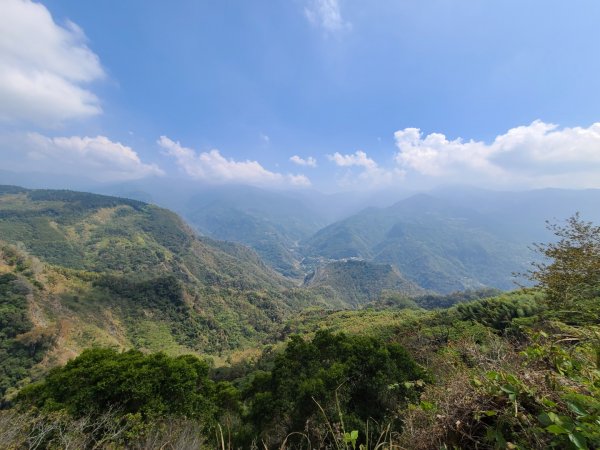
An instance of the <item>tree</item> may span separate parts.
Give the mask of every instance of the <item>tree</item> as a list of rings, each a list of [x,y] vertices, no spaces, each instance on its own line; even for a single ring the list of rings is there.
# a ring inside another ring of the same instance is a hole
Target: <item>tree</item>
[[[536,283],[545,290],[547,299],[552,306],[565,307],[572,305],[574,300],[590,298],[598,295],[600,288],[600,227],[581,219],[578,212],[566,220],[565,225],[553,224],[547,221],[547,227],[558,239],[554,242],[543,244],[534,244],[534,249],[544,257],[545,261],[532,263],[533,269],[526,274],[527,278]]]

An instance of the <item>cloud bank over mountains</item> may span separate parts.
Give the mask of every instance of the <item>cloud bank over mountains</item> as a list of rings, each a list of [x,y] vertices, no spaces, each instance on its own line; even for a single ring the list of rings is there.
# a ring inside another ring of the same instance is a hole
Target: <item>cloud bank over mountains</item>
[[[587,127],[561,127],[538,120],[529,125],[516,127],[498,136],[490,143],[458,138],[450,141],[444,134],[434,133],[424,136],[418,128],[405,128],[394,133],[398,153],[394,157],[399,167],[430,179],[445,182],[467,182],[488,187],[560,187],[575,188],[600,187],[600,123],[595,123]]]
[[[0,156],[3,161],[3,169],[13,170],[19,172],[35,172],[83,177],[100,182],[115,182],[139,179],[151,176],[161,176],[166,173],[155,164],[145,164],[131,147],[111,140],[105,136],[87,137],[72,136],[68,137],[48,137],[36,132],[28,133],[7,134],[0,136]]]
[[[277,186],[288,184],[295,186],[310,186],[310,181],[305,175],[283,174],[266,170],[259,162],[250,160],[238,161],[222,156],[219,150],[214,149],[207,152],[197,152],[190,148],[185,147],[165,136],[161,136],[157,144],[164,149],[166,154],[174,159],[178,167],[185,173],[193,178],[207,182],[226,183],[245,183],[254,185]]]

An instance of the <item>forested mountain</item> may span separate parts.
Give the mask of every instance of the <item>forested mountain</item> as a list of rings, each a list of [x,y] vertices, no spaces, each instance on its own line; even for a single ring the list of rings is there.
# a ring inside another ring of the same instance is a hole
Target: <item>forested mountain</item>
[[[393,264],[411,280],[424,288],[444,293],[459,290],[488,286],[506,289],[512,288],[511,273],[526,268],[529,258],[526,247],[498,236],[487,226],[486,217],[473,210],[461,207],[422,193],[383,209],[369,208],[354,216],[326,227],[304,242],[304,250],[307,254],[335,259],[353,257],[381,263]]]
[[[543,224],[546,219],[560,220],[579,210],[583,218],[596,221],[600,219],[600,191],[547,189],[527,191],[501,192],[462,187],[449,187],[407,197],[407,192],[384,191],[367,195],[327,195],[314,191],[278,191],[238,185],[208,185],[167,179],[92,186],[91,189],[154,203],[176,211],[199,233],[211,238],[245,244],[254,250],[268,266],[298,284],[318,266],[332,260],[354,257],[381,264],[391,264],[412,282],[425,289],[446,293],[458,290],[488,287],[511,289],[515,286],[512,274],[527,268],[532,256],[527,248],[532,243],[546,240],[549,235]],[[402,198],[391,206],[371,207],[357,212],[361,205],[390,205],[393,199]],[[0,173],[0,177],[11,179],[6,173]]]
[[[303,251],[307,256],[332,259],[355,258],[394,265],[412,281],[422,287],[443,293],[486,286],[503,289],[515,288],[513,273],[525,271],[533,257],[527,247],[533,242],[542,241],[550,237],[543,224],[546,217],[562,219],[568,216],[570,211],[580,210],[585,218],[594,219],[599,215],[596,206],[600,204],[600,190],[576,191],[547,190],[524,192],[497,192],[466,189],[448,190],[412,196],[386,208],[368,208],[348,218],[329,225],[302,243]]]
[[[175,442],[183,449],[218,443],[223,448],[250,448],[257,438],[274,448],[301,445],[348,447],[386,439],[400,447],[433,448],[449,442],[461,446],[516,442],[523,448],[567,448],[574,440],[583,444],[576,448],[591,448],[599,442],[597,388],[594,383],[598,310],[598,229],[573,217],[565,228],[555,228],[558,237],[576,233],[575,239],[544,247],[556,258],[576,256],[574,269],[555,282],[555,266],[540,266],[538,278],[546,289],[498,295],[497,291],[472,291],[440,297],[431,292],[450,290],[454,273],[484,276],[502,268],[492,257],[515,251],[493,229],[486,213],[427,195],[414,196],[385,209],[370,209],[315,234],[325,246],[312,261],[312,271],[301,288],[267,267],[251,249],[239,244],[198,237],[177,215],[167,210],[135,200],[69,191],[32,190],[2,185],[0,195],[0,394],[5,411],[0,411],[0,445],[13,446],[36,438],[43,448],[153,448]],[[426,255],[425,264],[404,275],[399,255]],[[436,287],[427,291],[409,278],[432,272],[420,282]],[[197,357],[208,354],[221,358],[219,368]],[[576,239],[594,244],[591,252],[579,252]],[[469,427],[468,439],[458,432]]]
[[[379,298],[384,291],[392,291],[408,296],[415,296],[424,293],[424,290],[414,283],[410,281],[393,266],[389,264],[380,264],[357,260],[344,260],[329,263],[319,267],[313,272],[307,276],[304,285],[308,288],[323,293],[329,291],[331,298],[336,299],[338,304],[356,307]]]
[[[256,255],[245,247],[214,241],[208,238],[199,237],[174,213],[139,201],[71,191],[31,190],[3,185],[0,189],[0,235],[5,241],[22,243],[31,254],[53,264],[69,268],[93,271],[116,271],[124,273],[162,273],[166,271],[178,271],[182,279],[186,277],[207,284],[234,285],[241,288],[279,287],[285,284],[284,278],[277,276],[264,265]]]
[[[301,256],[298,252],[298,242],[308,237],[330,222],[324,212],[328,209],[312,205],[311,200],[292,192],[268,190],[250,186],[224,185],[205,185],[197,183],[171,181],[156,181],[152,183],[134,182],[100,188],[101,192],[149,201],[177,212],[200,234],[217,239],[241,243],[254,249],[264,262],[283,275],[301,280],[304,275],[300,267]]]
[[[84,347],[99,344],[180,352],[187,351],[216,353],[254,343],[269,333],[296,301],[290,283],[263,264],[254,252],[244,246],[199,237],[172,212],[137,201],[69,191],[31,190],[3,185],[0,189],[0,273],[6,273],[11,286],[18,284],[28,300],[20,307],[26,320],[60,341],[48,358],[62,360],[75,354]]]

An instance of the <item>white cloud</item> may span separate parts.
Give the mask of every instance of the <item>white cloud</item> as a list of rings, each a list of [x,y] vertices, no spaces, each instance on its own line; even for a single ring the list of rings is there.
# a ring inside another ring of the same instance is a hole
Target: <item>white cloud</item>
[[[4,168],[21,172],[38,172],[83,177],[103,182],[132,180],[152,176],[159,176],[165,174],[157,165],[144,163],[133,149],[118,142],[114,142],[104,136],[90,137],[47,137],[38,133],[5,135],[0,138],[0,154],[2,158]]]
[[[339,2],[338,0],[310,0],[309,5],[305,7],[304,12],[306,17],[311,24],[322,28],[326,31],[332,33],[338,32],[347,29],[351,28],[351,24],[343,19],[341,14]]]
[[[367,156],[367,154],[363,151],[358,150],[353,154],[343,155],[338,152],[332,155],[328,155],[328,158],[332,161],[337,165],[343,167],[347,167],[356,166],[363,167],[366,169],[372,169],[377,168],[377,163],[373,160]]]
[[[458,139],[448,140],[443,134],[435,133],[423,136],[419,129],[409,128],[395,132],[396,145],[399,151],[395,158],[400,167],[445,182],[462,182],[492,186],[509,185],[524,187],[600,187],[600,123],[596,123],[587,128],[579,127],[563,128],[537,120],[530,125],[516,127],[497,137],[489,144],[479,141]]]
[[[82,30],[72,22],[67,22],[64,27],[56,24],[44,5],[26,0],[1,0],[0,10],[0,120],[7,122],[25,122],[45,126],[55,126],[67,120],[89,117],[101,112],[98,98],[84,85],[105,76],[99,58],[86,45],[86,39]]]
[[[297,155],[292,155],[294,156],[290,157],[290,161],[297,165],[303,166],[314,167],[312,168],[317,167],[317,160],[314,158],[310,156],[305,159],[304,159]]]
[[[267,135],[263,133],[260,133],[259,136],[260,140],[266,144],[270,143],[270,137]]]
[[[302,174],[288,174],[286,177],[290,184],[300,187],[307,187],[311,186],[311,184],[310,179],[306,176]]]
[[[174,158],[178,166],[191,177],[210,182],[223,183],[243,183],[255,185],[277,185],[290,184],[296,186],[310,186],[310,180],[304,175],[283,174],[269,171],[256,161],[237,161],[223,157],[218,150],[214,149],[207,152],[196,153],[193,149],[187,148],[165,136],[161,136],[157,143],[166,150],[166,154]]]
[[[343,187],[359,186],[365,188],[376,188],[390,185],[402,180],[405,174],[404,170],[399,168],[386,169],[381,167],[363,151],[358,150],[353,154],[341,154],[337,152],[332,155],[327,155],[328,159],[340,167],[349,168],[337,182]],[[358,167],[362,169],[357,173],[352,170],[353,167]]]

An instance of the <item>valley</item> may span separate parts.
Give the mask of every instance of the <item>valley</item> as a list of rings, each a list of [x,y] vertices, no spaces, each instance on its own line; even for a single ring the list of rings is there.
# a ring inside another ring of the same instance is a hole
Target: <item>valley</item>
[[[324,423],[343,411],[360,440],[370,439],[367,414],[385,421],[392,409],[401,412],[405,424],[429,413],[430,403],[442,408],[441,386],[450,389],[472,370],[476,373],[484,362],[468,362],[468,358],[485,359],[490,345],[515,362],[508,368],[500,360],[486,363],[488,375],[496,370],[522,371],[522,362],[516,363],[520,345],[534,345],[536,334],[555,326],[586,343],[576,364],[589,367],[588,334],[597,328],[597,294],[586,294],[581,318],[564,319],[547,301],[542,290],[513,290],[512,271],[527,270],[533,255],[518,243],[524,237],[506,232],[505,223],[492,222],[486,213],[425,194],[413,196],[385,208],[370,208],[317,230],[317,221],[303,229],[304,209],[295,219],[271,198],[255,210],[229,208],[226,195],[205,205],[206,211],[195,219],[237,243],[200,235],[173,212],[141,201],[76,191],[27,189],[14,186],[0,186],[0,355],[0,391],[3,407],[50,402],[72,411],[63,426],[80,430],[51,438],[51,442],[93,442],[94,436],[72,420],[102,420],[97,411],[58,394],[52,377],[91,376],[90,369],[73,376],[67,371],[79,364],[97,368],[99,379],[84,381],[93,384],[134,369],[130,361],[151,371],[132,375],[140,384],[149,383],[150,397],[126,405],[116,398],[97,406],[109,410],[117,403],[162,430],[155,439],[186,439],[189,428],[204,423],[197,434],[234,417],[247,428],[228,428],[235,442],[245,448],[255,436],[277,446],[306,423],[312,423],[305,438],[313,442],[337,442],[336,433],[322,435]],[[173,394],[160,392],[160,382],[149,374],[160,364],[179,366],[185,362],[205,388],[195,405],[187,395],[173,403]],[[258,237],[283,248],[294,242],[287,269],[266,255]],[[182,408],[190,408],[189,417],[167,432],[154,402],[159,401],[178,418]],[[434,438],[446,442],[457,438],[439,432],[420,437],[424,450]],[[403,379],[398,396],[384,395],[384,384]],[[338,403],[336,383],[357,380],[343,392],[343,406]],[[472,432],[482,443],[490,438],[476,435],[487,426],[474,420]],[[119,360],[122,370],[105,372],[101,365]],[[147,431],[137,431],[132,446],[151,438]],[[401,442],[413,439],[406,431],[387,438]],[[487,405],[500,417],[506,414],[501,403]],[[58,423],[50,416],[40,415],[43,427]],[[86,394],[90,405],[99,400],[96,389]],[[123,430],[138,426],[126,419],[118,419]],[[1,414],[20,422],[26,431],[29,419]],[[362,386],[382,377],[369,393]],[[281,215],[256,212],[273,206]],[[592,389],[586,380],[577,377],[582,389]],[[138,398],[140,394],[124,391],[120,396]],[[307,395],[320,399],[316,410]],[[536,438],[548,442],[541,427]],[[508,334],[518,336],[519,344],[512,344]],[[370,432],[387,433],[373,424]],[[496,378],[483,382],[491,390]],[[363,361],[369,351],[378,357]],[[278,425],[277,413],[288,422]],[[521,437],[517,426],[509,432]],[[82,396],[87,388],[83,385],[77,388]]]

